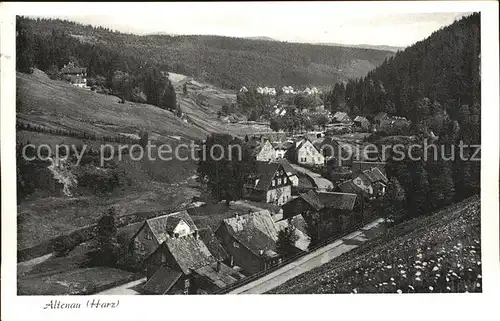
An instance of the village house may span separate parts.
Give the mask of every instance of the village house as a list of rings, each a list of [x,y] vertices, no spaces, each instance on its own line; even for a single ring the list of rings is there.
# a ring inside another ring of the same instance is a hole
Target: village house
[[[369,170],[365,170],[357,174],[353,179],[346,181],[339,185],[339,190],[343,192],[350,193],[354,193],[358,194],[363,195],[363,197],[371,200],[379,197],[385,194],[385,190],[388,180],[386,176],[376,167]]]
[[[393,116],[391,117],[387,117],[382,120],[381,121],[379,126],[377,126],[376,130],[386,132],[384,133],[391,134],[402,134],[410,127],[411,123],[411,122],[404,117]]]
[[[356,116],[353,122],[357,129],[363,131],[368,131],[369,129],[370,123],[366,117],[360,116]]]
[[[295,162],[300,165],[313,166],[322,166],[325,162],[325,158],[312,143],[309,139],[305,138],[296,142],[295,153]]]
[[[67,64],[69,65],[64,65],[64,66],[60,71],[65,79],[74,85],[80,88],[87,88],[87,69],[85,68],[76,67],[73,62],[71,62]]]
[[[358,175],[362,172],[366,170],[370,170],[374,168],[378,168],[385,176],[386,172],[385,168],[386,164],[385,162],[374,162],[356,161],[352,161],[351,170],[352,168],[352,173],[353,177],[357,176]]]
[[[290,141],[286,141],[282,142],[277,142],[273,143],[273,146],[276,152],[276,156],[275,157],[276,159],[280,159],[287,158],[287,152],[294,146],[294,142]]]
[[[350,118],[347,114],[348,113],[338,111],[334,114],[332,119],[332,123],[337,123],[348,124],[352,123],[351,119]]]
[[[146,220],[132,237],[130,243],[133,254],[138,258],[145,258],[152,254],[167,238],[179,236],[180,237],[192,234],[196,232],[197,228],[186,210],[178,212],[165,214]]]
[[[312,190],[305,193],[303,193],[282,207],[283,211],[283,219],[290,219],[298,215],[307,215],[307,213],[321,212],[330,213],[334,210],[338,213],[347,213],[353,210],[356,200],[357,195],[353,193],[323,192],[317,192]]]
[[[259,162],[257,164],[257,173],[255,177],[250,178],[245,187],[244,196],[249,199],[274,204],[280,206],[290,200],[292,183],[287,174],[282,164],[273,162],[269,163]]]
[[[240,267],[248,274],[253,274],[265,270],[278,263],[280,258],[276,251],[276,243],[278,236],[278,230],[275,225],[272,216],[267,209],[262,211],[241,215],[236,215],[230,218],[224,219],[215,232],[216,235],[230,256],[230,260]]]
[[[275,159],[276,157],[276,151],[273,146],[269,139],[262,137],[260,140],[259,144],[251,149],[251,154],[257,161],[262,162],[268,162]]]
[[[147,280],[142,289],[143,293],[148,294],[202,294],[213,293],[236,282],[244,277],[242,274],[231,268],[215,258],[211,253],[209,249],[201,239],[197,230],[194,233],[182,236],[176,235],[167,237],[157,249],[149,256],[145,260]]]
[[[344,145],[340,144],[337,140],[330,136],[328,136],[321,140],[314,143],[316,148],[324,157],[327,162],[331,160],[335,160],[337,166],[343,166],[346,161],[350,159],[350,151],[347,150]]]
[[[288,177],[292,184],[292,188],[298,186],[299,182],[299,178],[298,177],[297,172],[286,159],[282,158],[278,158],[275,160],[270,162],[272,162],[277,163],[282,165]]]

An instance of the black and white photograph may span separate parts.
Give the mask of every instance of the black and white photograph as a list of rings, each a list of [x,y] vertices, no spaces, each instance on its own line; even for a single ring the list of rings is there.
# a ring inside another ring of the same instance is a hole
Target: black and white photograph
[[[130,11],[113,11],[124,4],[109,2],[104,10],[89,1],[86,13],[68,9],[30,11],[13,15],[15,51],[8,57],[16,64],[11,86],[15,89],[15,149],[16,185],[6,183],[4,159],[15,155],[2,149],[2,193],[10,192],[16,224],[10,228],[17,243],[7,242],[16,252],[16,297],[47,296],[40,310],[81,308],[67,296],[100,296],[89,307],[115,308],[117,296],[269,294],[399,294],[403,296],[483,293],[484,211],[489,211],[498,227],[498,189],[495,208],[484,207],[484,173],[490,171],[498,188],[498,123],[487,132],[484,122],[491,114],[498,119],[498,105],[485,104],[482,50],[485,45],[482,10],[414,10],[386,10],[387,6],[371,3],[372,11],[330,2],[239,2],[146,3],[127,3]],[[497,158],[486,167],[480,143],[494,138]]]

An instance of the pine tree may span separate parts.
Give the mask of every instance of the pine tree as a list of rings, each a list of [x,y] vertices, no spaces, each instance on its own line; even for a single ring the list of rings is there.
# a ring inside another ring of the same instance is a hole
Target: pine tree
[[[294,255],[297,251],[297,248],[295,247],[295,243],[298,239],[296,232],[296,228],[289,222],[288,226],[278,232],[278,238],[276,244],[276,249],[278,253],[284,256]]]

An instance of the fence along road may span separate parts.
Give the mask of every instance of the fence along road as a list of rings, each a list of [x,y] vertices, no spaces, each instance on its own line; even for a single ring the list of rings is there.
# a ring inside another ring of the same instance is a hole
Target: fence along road
[[[348,252],[374,237],[372,233],[367,233],[380,227],[384,219],[377,219],[358,230],[342,238],[316,250],[262,277],[242,286],[230,291],[226,294],[261,294],[266,292],[303,273],[325,264],[344,253]]]

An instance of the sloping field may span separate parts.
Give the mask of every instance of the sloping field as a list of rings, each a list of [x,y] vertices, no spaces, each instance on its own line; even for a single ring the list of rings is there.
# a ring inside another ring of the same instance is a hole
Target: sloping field
[[[324,265],[289,281],[269,292],[275,294],[334,293],[415,293],[482,292],[480,229],[480,199],[476,196],[449,207],[431,216],[415,219],[398,225],[387,231],[387,233]]]
[[[62,81],[56,81],[49,79],[40,72],[29,75],[18,72],[16,78],[20,102],[17,116],[19,120],[53,128],[70,129],[83,132],[107,135],[118,135],[122,132],[136,134],[142,129],[146,128],[161,135],[172,135],[203,139],[208,132],[199,127],[192,126],[184,122],[170,112],[151,105],[128,102],[121,104],[115,96],[101,94],[78,88]]]

